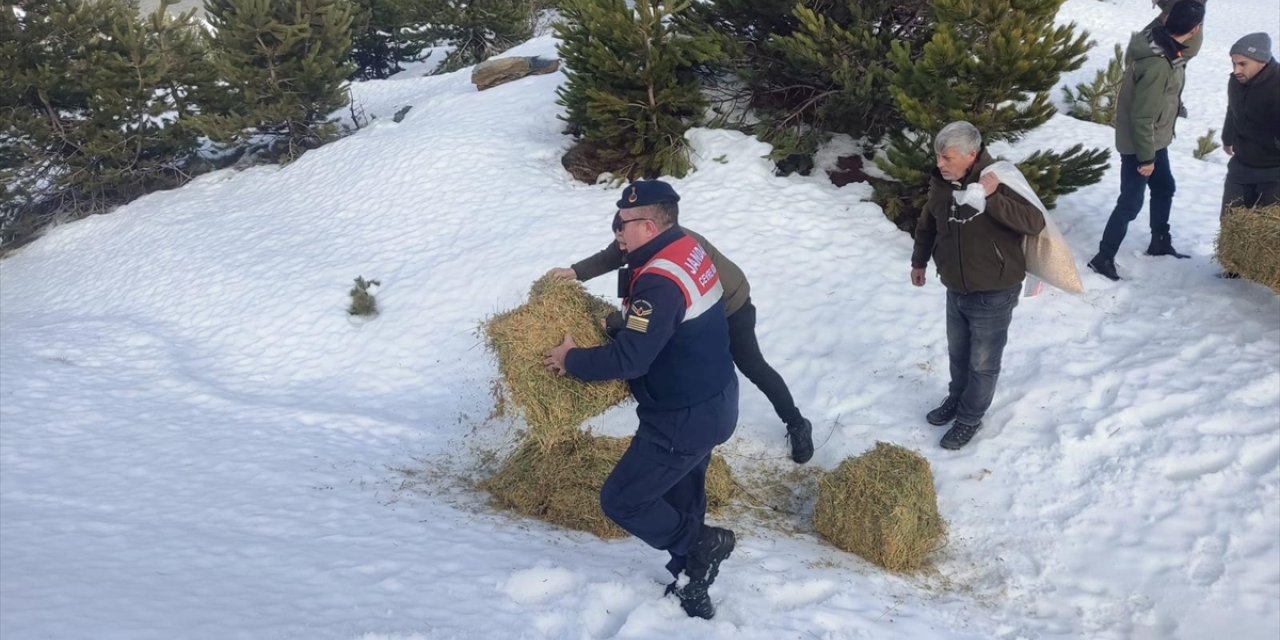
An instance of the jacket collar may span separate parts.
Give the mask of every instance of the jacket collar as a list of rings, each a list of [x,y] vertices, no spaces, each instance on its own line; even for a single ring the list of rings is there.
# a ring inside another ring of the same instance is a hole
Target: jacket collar
[[[677,240],[686,235],[679,225],[675,225],[661,233],[642,246],[628,252],[627,257],[628,265],[633,268],[638,268],[647,263],[662,250]]]
[[[1183,55],[1183,51],[1188,48],[1187,45],[1177,42],[1164,26],[1160,25],[1152,28],[1150,40],[1152,44],[1152,49],[1157,51],[1173,64],[1178,64],[1184,62]]]
[[[931,174],[933,178],[943,183],[953,185],[964,186],[976,182],[980,179],[982,170],[993,163],[994,159],[989,153],[984,144],[980,149],[973,165],[965,176],[960,181],[951,181],[942,176],[936,165]]]
[[[1269,61],[1249,82],[1241,83],[1246,86],[1267,82],[1272,77],[1280,74],[1280,64],[1273,56]]]

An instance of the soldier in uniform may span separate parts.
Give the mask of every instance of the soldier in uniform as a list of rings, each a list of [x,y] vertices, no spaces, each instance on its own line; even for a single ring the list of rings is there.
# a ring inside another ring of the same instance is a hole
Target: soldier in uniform
[[[730,351],[735,365],[752,383],[762,391],[785,426],[794,463],[802,464],[810,460],[814,452],[811,422],[801,414],[782,376],[764,359],[756,334],[757,310],[750,298],[750,285],[740,267],[721,253],[702,236],[688,229],[684,229],[706,252],[717,269],[723,289],[729,329]],[[585,281],[619,269],[619,297],[625,296],[630,277],[626,268],[627,252],[621,239],[622,223],[619,215],[615,215],[613,225],[615,240],[601,251],[566,268],[555,268],[550,271],[551,275]],[[667,208],[672,219],[678,224],[678,195],[672,200],[661,205]]]
[[[632,442],[601,489],[601,509],[613,521],[654,548],[670,552],[667,568],[675,578],[666,592],[677,596],[687,615],[710,619],[715,611],[708,594],[721,564],[735,548],[734,532],[704,524],[706,505],[705,477],[713,448],[732,436],[738,417],[738,385],[730,350],[723,289],[716,267],[704,247],[678,226],[665,205],[679,199],[669,183],[643,180],[627,187],[617,205],[631,275],[620,329],[612,343],[596,348],[578,348],[570,335],[546,354],[545,365],[553,371],[587,381],[626,379],[636,400],[639,425]]]

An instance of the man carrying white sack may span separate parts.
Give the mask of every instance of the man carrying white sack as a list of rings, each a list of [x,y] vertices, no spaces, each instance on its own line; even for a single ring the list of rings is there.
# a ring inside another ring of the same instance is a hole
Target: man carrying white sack
[[[947,397],[925,417],[935,427],[952,423],[940,443],[943,448],[957,450],[969,442],[982,425],[982,419],[993,400],[1007,334],[1026,272],[1025,237],[1039,235],[1047,223],[1042,210],[1018,170],[1006,162],[997,162],[985,151],[979,130],[967,121],[949,123],[935,136],[936,169],[931,175],[928,199],[917,224],[911,274],[912,284],[919,287],[926,283],[926,266],[932,256],[947,292],[946,305],[947,335],[951,378]]]

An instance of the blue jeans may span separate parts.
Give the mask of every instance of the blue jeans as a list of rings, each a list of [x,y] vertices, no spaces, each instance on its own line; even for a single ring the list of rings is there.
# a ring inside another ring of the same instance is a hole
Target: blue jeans
[[[955,419],[962,424],[978,425],[991,404],[1000,370],[1013,310],[1017,305],[1021,286],[1004,290],[963,294],[947,290],[947,334],[951,380],[948,395],[961,398]]]
[[[1172,202],[1176,187],[1172,173],[1166,148],[1156,152],[1153,173],[1147,178],[1138,173],[1138,162],[1135,154],[1121,154],[1121,192],[1106,225],[1099,247],[1099,255],[1109,259],[1114,259],[1126,234],[1128,224],[1137,217],[1143,206],[1146,190],[1150,188],[1151,196],[1149,216],[1152,235],[1168,234],[1170,230],[1169,220]]]

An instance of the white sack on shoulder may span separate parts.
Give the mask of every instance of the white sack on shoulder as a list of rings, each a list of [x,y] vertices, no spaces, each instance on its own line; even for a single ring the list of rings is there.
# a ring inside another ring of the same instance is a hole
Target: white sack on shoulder
[[[1011,162],[1000,160],[983,169],[981,174],[994,173],[1002,183],[1034,205],[1044,214],[1045,226],[1040,234],[1024,237],[1024,250],[1027,272],[1033,276],[1065,292],[1079,294],[1084,290],[1070,246],[1021,172]],[[1029,278],[1025,290],[1030,296],[1039,286]]]

